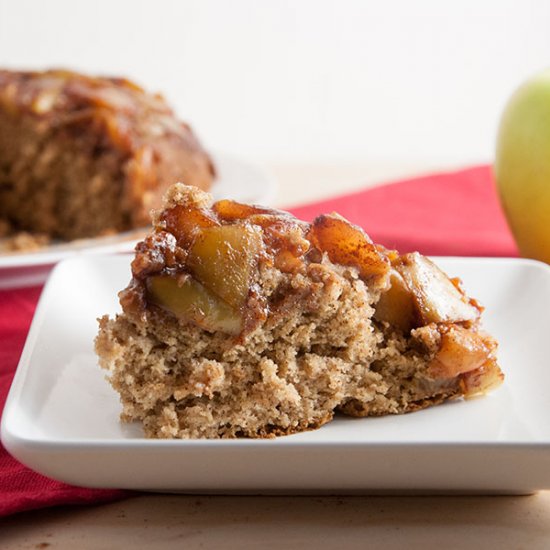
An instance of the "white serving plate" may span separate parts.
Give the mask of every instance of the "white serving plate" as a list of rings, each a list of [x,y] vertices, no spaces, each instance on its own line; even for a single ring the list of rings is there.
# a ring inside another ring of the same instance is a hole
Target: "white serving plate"
[[[0,289],[37,285],[44,282],[55,264],[61,260],[79,255],[99,254],[129,252],[144,235],[148,228],[143,228],[111,236],[77,240],[69,243],[54,244],[29,253],[18,253],[0,254]],[[268,205],[273,201],[277,186],[272,176],[256,165],[225,154],[214,153],[213,158],[217,173],[212,192],[215,200],[229,198],[242,202]]]
[[[41,297],[3,415],[1,432],[3,444],[17,459],[42,474],[76,485],[167,491],[200,492],[304,493],[395,492],[527,493],[540,489],[550,489],[550,367],[547,349],[550,332],[550,267],[530,260],[475,258],[440,258],[436,260],[450,275],[462,277],[468,292],[485,304],[484,325],[500,342],[499,359],[506,376],[505,383],[491,395],[466,401],[457,401],[407,415],[365,419],[339,418],[318,430],[269,440],[149,440],[142,437],[139,424],[120,424],[118,395],[110,388],[97,364],[93,349],[98,316],[119,311],[116,294],[129,280],[129,256],[86,256],[65,261],[55,268]]]

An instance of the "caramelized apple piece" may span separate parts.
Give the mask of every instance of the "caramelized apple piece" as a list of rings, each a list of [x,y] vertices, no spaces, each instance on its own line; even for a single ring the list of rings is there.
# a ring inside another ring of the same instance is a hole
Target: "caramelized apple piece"
[[[166,275],[158,275],[147,278],[147,299],[158,306],[169,311],[177,317],[187,321],[193,322],[203,329],[210,331],[221,331],[233,335],[239,334],[242,327],[242,315],[191,277],[177,279]]]
[[[248,297],[253,272],[257,264],[257,258],[262,249],[263,245],[261,230],[257,227],[249,225],[225,225],[203,229],[197,236],[189,251],[187,266],[193,276],[207,288],[234,308],[242,308]]]
[[[207,210],[190,206],[177,205],[163,212],[161,220],[165,226],[166,231],[175,235],[179,245],[185,248],[191,244],[196,234],[202,229],[210,227],[219,226],[219,222]]]
[[[383,281],[387,278],[390,268],[388,259],[378,251],[376,247],[362,229],[349,223],[349,222],[337,215],[320,215],[313,222],[308,237],[314,246],[327,254],[330,260],[334,263],[357,267],[361,278],[372,281],[377,280]]]
[[[479,368],[473,371],[469,371],[463,375],[461,383],[465,398],[485,393],[499,386],[504,381],[504,375],[500,369],[495,358],[491,358]]]
[[[476,370],[492,358],[496,345],[492,339],[462,327],[454,325],[442,332],[440,347],[434,358],[428,367],[428,372],[431,377],[438,379],[454,378],[460,374]]]
[[[402,256],[395,266],[403,278],[407,286],[413,293],[423,325],[433,323],[473,321],[479,317],[480,312],[445,274],[432,261],[416,252]]]
[[[221,220],[226,221],[245,220],[252,225],[260,226],[264,231],[264,238],[268,247],[273,254],[276,267],[285,272],[297,271],[303,267],[303,255],[309,250],[309,242],[303,237],[308,225],[286,212],[254,205],[248,205],[229,200],[221,200],[213,205],[212,209]]]
[[[224,199],[217,202],[212,205],[212,209],[223,221],[231,221],[247,219],[256,214],[268,214],[280,216],[282,215],[289,216],[287,213],[281,212],[273,209],[252,205],[242,204],[228,199]]]
[[[413,328],[416,315],[416,310],[414,298],[411,292],[398,272],[392,268],[390,274],[390,287],[386,292],[382,293],[376,306],[375,319],[387,322],[391,325],[405,332],[409,332]]]

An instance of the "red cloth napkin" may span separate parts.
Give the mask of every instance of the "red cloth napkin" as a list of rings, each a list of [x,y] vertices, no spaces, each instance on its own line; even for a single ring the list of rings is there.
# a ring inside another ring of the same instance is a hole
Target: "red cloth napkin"
[[[321,213],[336,211],[365,229],[375,241],[402,251],[418,250],[425,254],[442,255],[465,255],[516,256],[517,251],[500,209],[489,166],[481,166],[452,173],[433,175],[382,186],[291,209],[296,216],[309,220]],[[103,502],[125,497],[131,493],[124,491],[83,489],[48,479],[26,468],[14,459],[0,445],[0,516],[31,509],[64,504],[79,504]],[[0,291],[0,405],[2,409],[24,342],[41,288]]]
[[[29,469],[17,461],[0,444],[0,517],[18,512],[50,506],[72,504],[85,504],[111,501],[126,496],[130,492],[118,490],[96,490],[75,487],[49,479]],[[3,410],[8,391],[22,350],[37,302],[41,292],[41,287],[0,291],[0,410]]]
[[[319,214],[335,211],[364,229],[374,241],[403,252],[418,251],[426,255],[487,256],[518,256],[517,248],[507,225],[499,204],[490,166],[480,166],[451,173],[436,174],[372,188],[303,206],[290,208],[291,212],[299,218],[309,221]]]

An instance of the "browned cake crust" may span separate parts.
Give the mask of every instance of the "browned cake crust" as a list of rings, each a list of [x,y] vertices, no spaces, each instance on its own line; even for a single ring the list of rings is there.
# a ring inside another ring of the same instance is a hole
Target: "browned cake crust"
[[[212,205],[207,193],[178,184],[168,191],[164,209],[155,215],[153,233],[137,246],[130,285],[119,294],[123,311],[113,319],[102,317],[96,344],[101,366],[109,370],[111,383],[121,396],[124,420],[140,420],[148,437],[268,437],[316,428],[331,420],[337,411],[353,416],[372,416],[410,412],[451,399],[484,393],[504,379],[496,360],[496,341],[480,329],[481,306],[463,292],[459,279],[449,279],[438,267],[418,253],[402,255],[373,244],[363,231],[335,214],[318,217],[312,224],[302,223],[286,213],[224,200]]]
[[[26,231],[28,236],[11,241],[12,248],[28,248],[52,238],[69,240],[117,232],[148,225],[150,208],[159,206],[161,197],[167,186],[178,180],[205,190],[210,188],[215,173],[211,161],[188,125],[176,119],[173,112],[160,95],[149,94],[130,81],[119,78],[94,78],[66,71],[24,72],[0,70],[0,237]]]

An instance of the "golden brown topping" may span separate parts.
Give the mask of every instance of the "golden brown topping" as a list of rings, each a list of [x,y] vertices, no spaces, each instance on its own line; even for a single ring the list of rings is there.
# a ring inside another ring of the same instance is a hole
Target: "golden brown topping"
[[[162,231],[147,236],[145,240],[136,245],[136,255],[132,263],[132,273],[137,277],[143,277],[149,274],[160,272],[166,267],[171,267],[176,264],[177,258],[176,239],[172,234]]]
[[[221,220],[228,221],[242,220],[247,219],[256,214],[270,214],[279,217],[283,216],[287,217],[291,217],[290,215],[284,212],[264,207],[239,203],[228,199],[224,199],[213,204],[212,209]]]
[[[414,297],[412,293],[401,276],[398,271],[392,268],[390,274],[390,287],[386,292],[382,293],[376,307],[374,318],[388,323],[392,326],[406,333],[410,331],[417,323],[418,315]]]
[[[461,376],[461,387],[463,394],[467,397],[483,394],[499,386],[504,381],[504,374],[500,369],[495,358],[491,358],[477,369],[466,373]]]
[[[229,200],[220,200],[212,206],[212,210],[218,215],[219,219],[225,222],[236,222],[245,220],[249,223],[261,227],[263,231],[263,239],[268,249],[273,256],[275,266],[285,272],[292,272],[300,270],[304,266],[303,259],[304,254],[309,250],[310,244],[304,235],[309,225],[298,220],[286,212],[254,205],[248,205]]]
[[[417,346],[421,354],[429,353],[432,358],[428,364],[425,374],[430,378],[429,387],[433,386],[432,382],[438,384],[445,384],[454,381],[460,381],[461,392],[466,396],[470,396],[485,392],[501,383],[504,377],[497,363],[496,353],[497,349],[497,343],[490,335],[477,331],[479,327],[475,324],[468,328],[459,324],[447,323],[439,324],[433,323],[411,331],[413,349]]]
[[[321,215],[314,220],[308,236],[312,244],[320,250],[327,253],[328,257],[333,263],[356,267],[361,278],[372,283],[377,282],[381,286],[385,286],[389,272],[389,260],[380,252],[361,228],[353,225],[338,215]]]
[[[433,262],[417,253],[402,255],[395,267],[412,293],[423,325],[431,323],[464,322],[473,321],[479,318],[480,311],[475,302],[471,302],[447,276]]]
[[[94,81],[83,80],[81,81],[73,80],[68,85],[69,91],[75,98],[79,98],[98,107],[115,111],[120,111],[128,113],[134,112],[136,107],[132,97],[134,89],[129,94],[127,89],[123,88],[119,88],[111,86],[109,81],[102,82],[98,80]]]
[[[189,247],[192,243],[200,230],[206,228],[221,225],[212,214],[205,209],[188,206],[178,205],[163,212],[160,219],[166,230],[175,236],[180,246],[185,247]]]
[[[168,210],[176,206],[179,206],[191,209],[196,209],[208,211],[209,215],[211,212],[212,196],[208,193],[200,189],[186,185],[182,183],[177,183],[168,188],[162,199],[163,209]],[[153,221],[158,222],[159,215],[163,212],[153,213]],[[214,219],[217,216],[213,215]]]
[[[133,278],[128,286],[118,294],[121,307],[125,313],[136,319],[143,319],[145,316],[146,302],[141,281],[135,278]]]
[[[243,324],[242,314],[237,311],[190,276],[181,276],[177,278],[165,275],[158,275],[147,278],[147,299],[158,306],[169,311],[176,316],[186,321],[191,321],[200,327],[210,332],[219,331],[236,336],[241,332]]]
[[[52,110],[56,103],[60,94],[61,86],[54,88],[46,89],[37,94],[32,101],[30,105],[31,110],[36,114],[41,115],[47,113]]]
[[[210,227],[201,230],[190,248],[187,260],[187,266],[193,277],[235,309],[240,310],[246,303],[257,266],[258,258],[263,248],[261,233],[258,227],[246,225],[224,225],[226,226]]]
[[[440,327],[441,339],[439,350],[428,367],[428,374],[434,378],[454,378],[460,374],[478,369],[490,359],[496,348],[496,342],[478,333],[456,325],[450,325],[445,327]]]
[[[270,215],[257,215],[250,218],[251,223],[258,225],[263,228],[263,238],[267,248],[273,256],[274,260],[274,266],[284,272],[294,272],[298,271],[304,267],[304,256],[308,251],[310,247],[310,243],[305,237],[305,225],[294,218],[290,217],[278,217]]]
[[[451,323],[471,324],[478,319],[481,308],[465,296],[458,280],[451,280],[429,260],[416,253],[402,256],[375,245],[362,230],[335,214],[320,216],[310,225],[279,211],[222,200],[209,207],[210,196],[201,191],[178,184],[172,187],[165,198],[165,209],[155,217],[156,232],[137,247],[137,254],[132,266],[134,276],[145,281],[149,298],[153,303],[171,311],[180,318],[194,322],[209,330],[218,330],[234,334],[251,330],[266,316],[266,307],[276,308],[282,295],[275,293],[270,303],[253,289],[259,275],[259,261],[284,273],[311,274],[310,267],[323,264],[325,256],[332,263],[356,268],[360,278],[372,288],[382,292],[374,313],[376,319],[406,333],[417,327],[434,325],[440,350],[432,369],[439,379],[449,371],[458,374],[477,368],[486,358],[488,352],[481,339],[478,343],[460,337],[460,327],[453,331],[438,327]],[[463,363],[457,364],[453,356],[462,348],[470,350],[462,353]],[[178,280],[177,285],[169,283],[169,279]]]
[[[93,77],[63,70],[51,70],[43,72],[16,72],[4,70],[0,70],[0,88],[9,80],[12,87],[12,92],[3,94],[4,101],[10,103],[16,111],[28,111],[38,116],[47,115],[57,110],[66,110],[69,105],[73,108],[80,109],[91,107],[116,112],[122,112],[130,115],[134,113],[136,109],[135,96],[143,97],[150,107],[161,112],[170,112],[168,108],[160,96],[146,94],[142,88],[125,79]]]
[[[477,369],[490,359],[496,346],[494,341],[475,332],[456,325],[450,325],[446,327],[440,327],[441,339],[439,349],[428,368],[428,374],[434,378],[453,378],[463,373]]]

